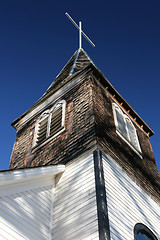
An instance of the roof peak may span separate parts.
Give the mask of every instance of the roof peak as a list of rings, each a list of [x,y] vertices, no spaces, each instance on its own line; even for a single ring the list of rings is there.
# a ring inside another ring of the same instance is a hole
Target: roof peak
[[[61,82],[68,77],[80,71],[89,65],[92,64],[95,66],[95,65],[89,56],[83,49],[84,48],[78,48],[80,49],[76,50],[72,56],[60,72],[57,76],[56,78],[51,85],[50,85],[45,94],[53,88],[53,87]]]
[[[81,67],[84,67],[84,65],[87,65],[90,63],[94,64],[90,57],[89,56],[84,50],[83,48],[78,48],[80,49],[76,50],[72,56],[60,72],[57,76],[56,79],[61,75],[63,71],[65,71],[68,66],[69,68],[69,64],[73,65],[71,67],[70,65],[68,76],[69,76],[78,71],[82,69],[79,67],[77,70],[76,68],[77,66],[76,65],[78,62],[78,60],[82,60],[80,61],[85,64],[82,66]],[[88,60],[88,62],[85,61]],[[70,62],[73,61],[72,63]],[[80,59],[81,58],[83,59]]]

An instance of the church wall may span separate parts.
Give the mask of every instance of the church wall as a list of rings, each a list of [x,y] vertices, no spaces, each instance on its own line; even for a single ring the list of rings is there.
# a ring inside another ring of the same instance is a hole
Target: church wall
[[[53,201],[52,197],[53,193],[53,179],[44,179],[43,177],[43,182],[39,180],[32,181],[28,181],[24,184],[18,183],[13,185],[9,185],[3,189],[1,187],[0,198],[0,239],[5,240],[32,240],[30,239],[38,240],[51,239],[51,223],[52,217],[51,213],[53,205]]]
[[[53,233],[53,239],[60,240],[78,240],[76,239],[86,240],[90,239],[94,240],[99,239],[98,231],[97,208],[96,198],[95,183],[94,167],[93,158],[93,154],[86,156],[73,160],[66,164],[66,169],[62,176],[61,175],[57,181],[55,192],[55,206],[54,210]]]
[[[38,149],[34,152],[32,148],[35,126],[36,121],[40,114],[33,119],[22,128],[17,134],[17,135],[13,150],[10,163],[10,169],[25,167],[39,166],[60,163],[58,162],[64,163],[76,157],[80,154],[85,151],[93,145],[95,140],[94,121],[92,109],[92,101],[90,81],[85,76],[81,83],[65,94],[59,99],[57,101],[64,99],[66,102],[65,131]],[[53,106],[55,103],[53,101]]]
[[[93,85],[93,101],[94,111],[96,126],[96,130],[97,142],[103,149],[107,153],[115,159],[132,178],[137,180],[139,184],[143,187],[149,192],[160,200],[160,190],[159,188],[160,176],[159,176],[155,161],[149,138],[139,126],[133,121],[133,123],[136,129],[140,145],[142,151],[141,156],[141,159],[137,153],[117,134],[116,129],[113,113],[112,103],[116,102],[107,90],[103,88],[101,84],[98,81],[94,80]]]
[[[109,157],[103,157],[104,176],[105,180],[106,194],[108,210],[110,229],[111,236],[111,240],[134,240],[134,227],[136,223],[142,223],[148,227],[157,236],[158,240],[160,236],[160,204],[153,199],[152,199],[150,195],[127,174],[114,160]]]

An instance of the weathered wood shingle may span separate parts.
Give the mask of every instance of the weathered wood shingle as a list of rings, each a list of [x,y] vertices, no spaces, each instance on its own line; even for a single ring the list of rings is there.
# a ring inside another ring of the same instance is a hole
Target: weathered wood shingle
[[[48,89],[45,94],[47,94],[54,88],[58,85],[61,84],[61,86],[65,83],[65,79],[73,74],[74,74],[81,70],[87,66],[91,63],[91,59],[89,57],[85,52],[83,49],[78,49],[70,59],[58,75],[53,83],[52,83]]]

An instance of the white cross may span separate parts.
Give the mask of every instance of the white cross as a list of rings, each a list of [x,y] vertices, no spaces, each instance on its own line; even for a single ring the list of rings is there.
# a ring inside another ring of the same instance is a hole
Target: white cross
[[[83,35],[92,46],[95,47],[95,45],[88,37],[82,30],[82,24],[80,20],[79,25],[80,26],[77,25],[70,15],[66,12],[65,14],[69,19],[76,27],[79,31],[79,49],[83,48],[82,47],[82,33]]]

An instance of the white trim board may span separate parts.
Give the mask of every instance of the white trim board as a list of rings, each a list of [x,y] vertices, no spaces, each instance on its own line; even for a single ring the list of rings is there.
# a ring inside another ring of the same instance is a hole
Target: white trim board
[[[85,77],[86,72],[81,75],[82,76],[77,76],[77,77],[75,80],[74,78],[68,83],[64,85],[64,86],[54,93],[48,98],[41,103],[35,108],[29,112],[24,113],[24,117],[22,114],[22,118],[16,123],[14,123],[16,120],[12,123],[14,124],[12,126],[18,131],[22,127],[34,117],[45,110],[45,109],[50,107],[52,103],[56,102],[57,100],[72,89],[78,84],[82,81],[84,80],[84,75]],[[91,70],[89,68],[89,70],[87,72]]]
[[[0,173],[0,187],[11,184],[20,183],[33,180],[34,181],[40,178],[41,180],[45,178],[55,177],[58,173],[64,172],[65,168],[65,166],[63,165],[56,165],[52,166],[48,166],[36,168],[32,168],[26,169],[15,170],[3,172]]]

